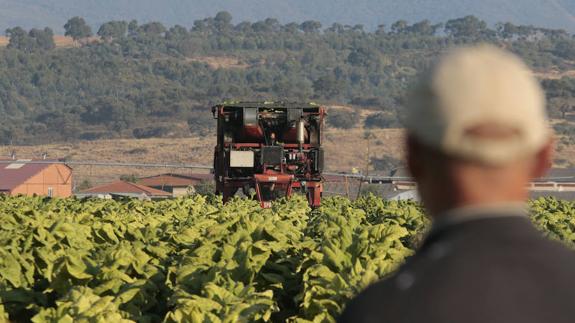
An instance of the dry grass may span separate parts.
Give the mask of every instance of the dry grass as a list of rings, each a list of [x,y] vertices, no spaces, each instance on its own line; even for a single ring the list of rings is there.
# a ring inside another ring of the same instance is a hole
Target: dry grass
[[[541,79],[550,79],[557,80],[566,77],[572,78],[575,77],[575,70],[568,70],[564,71],[556,70],[549,70],[551,71],[538,72],[534,72],[535,76]]]
[[[50,159],[63,158],[76,161],[100,161],[122,163],[192,164],[211,165],[212,145],[213,140],[190,138],[181,139],[150,139],[140,140],[134,139],[87,141],[72,143],[41,145],[36,146],[0,147],[0,156],[8,156],[11,149],[15,150],[18,158],[40,158],[45,151]],[[92,184],[104,183],[118,178],[122,175],[148,176],[159,173],[171,172],[186,173],[190,170],[163,168],[104,167],[98,166],[74,166],[74,176],[78,182],[88,178]]]
[[[19,158],[40,158],[44,152],[48,152],[48,158],[64,158],[69,160],[82,161],[92,160],[114,162],[137,163],[158,163],[211,165],[212,161],[215,142],[215,133],[213,135],[201,138],[181,138],[104,140],[31,146],[0,146],[0,156],[8,156],[13,148]],[[364,131],[360,129],[345,130],[327,129],[324,134],[324,140],[328,169],[333,170],[346,170],[363,165],[365,158],[367,142],[364,138]],[[379,156],[385,154],[401,157],[402,153],[401,143],[403,136],[403,130],[390,129],[370,131],[375,136],[371,140],[372,154]]]
[[[211,166],[212,162],[215,139],[215,133],[201,138],[192,138],[132,139],[91,141],[32,146],[0,146],[0,157],[9,156],[11,150],[15,150],[18,158],[40,158],[44,152],[48,153],[48,159],[63,158],[76,161],[98,161],[130,163],[187,164]],[[367,147],[366,130],[361,128],[345,130],[327,128],[324,133],[324,147],[326,151],[326,165],[328,171],[337,171],[350,172],[352,168],[356,167],[363,170],[366,164],[367,154]],[[92,184],[106,183],[117,179],[122,175],[148,176],[165,172],[192,173],[190,169],[80,166],[74,166],[74,177],[78,183],[87,178]],[[391,156],[401,160],[404,155],[403,143],[405,131],[401,129],[376,129],[370,131],[370,157]],[[557,159],[564,162],[558,166],[566,166],[575,163],[575,145],[561,147],[557,153]],[[205,173],[207,170],[195,170],[192,172]]]
[[[241,61],[237,58],[233,57],[223,56],[219,57],[215,56],[202,56],[200,57],[195,57],[187,58],[186,61],[191,62],[198,62],[207,64],[210,68],[215,69],[246,69],[250,67],[250,65],[246,63]]]
[[[40,158],[44,152],[48,153],[48,159],[64,158],[76,161],[98,161],[132,163],[189,164],[211,166],[216,134],[212,135],[200,138],[160,139],[140,139],[106,140],[32,146],[0,146],[0,156],[9,156],[12,149],[16,152],[18,158]],[[326,157],[327,169],[331,171],[350,171],[354,167],[364,168],[367,149],[363,129],[346,130],[326,129],[324,139],[324,144],[326,151]],[[162,168],[147,169],[141,168],[85,166],[75,166],[74,176],[78,180],[89,179],[93,184],[107,182],[118,178],[122,175],[130,175],[145,176],[167,172],[189,173],[190,170]],[[403,130],[376,130],[371,132],[374,137],[371,141],[371,156],[379,156],[389,154],[399,158],[402,154],[401,143],[403,135]]]
[[[58,48],[65,48],[78,47],[84,44],[96,42],[100,41],[100,37],[91,37],[84,40],[78,41],[74,41],[71,37],[60,35],[55,35],[54,38],[55,46]],[[3,47],[7,46],[9,42],[9,38],[4,36],[0,36],[0,47]]]
[[[80,44],[72,39],[72,38],[67,36],[55,35],[54,38],[54,42],[57,48],[62,48],[79,47]]]
[[[358,128],[349,130],[329,129],[325,130],[324,142],[324,146],[326,150],[326,162],[329,170],[350,172],[354,168],[364,169],[368,158],[368,142],[366,130]],[[369,130],[369,157],[376,157],[391,156],[402,160],[404,153],[403,145],[404,137],[404,130],[400,129],[377,129],[373,130]]]

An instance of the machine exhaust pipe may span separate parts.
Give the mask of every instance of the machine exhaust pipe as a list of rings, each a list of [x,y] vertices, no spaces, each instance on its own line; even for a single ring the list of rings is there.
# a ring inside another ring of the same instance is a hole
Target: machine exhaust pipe
[[[303,147],[303,145],[305,142],[305,121],[302,119],[300,119],[297,123],[296,127],[297,135],[297,139],[299,146],[300,151],[302,151]]]

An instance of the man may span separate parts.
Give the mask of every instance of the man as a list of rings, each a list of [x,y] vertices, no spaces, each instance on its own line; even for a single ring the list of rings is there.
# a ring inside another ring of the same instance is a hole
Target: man
[[[370,287],[347,305],[339,322],[426,322],[430,323],[473,322],[529,323],[534,322],[575,322],[575,254],[558,243],[547,240],[532,226],[527,215],[528,182],[544,175],[552,160],[552,137],[545,112],[544,93],[528,68],[514,55],[490,46],[483,45],[455,50],[443,58],[420,81],[409,98],[407,122],[407,156],[410,172],[417,182],[421,199],[434,224],[424,243],[412,258],[394,275]]]

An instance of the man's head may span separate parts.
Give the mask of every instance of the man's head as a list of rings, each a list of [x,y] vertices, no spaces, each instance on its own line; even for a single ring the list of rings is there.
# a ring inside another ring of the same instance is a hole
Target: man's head
[[[408,99],[408,115],[406,121],[408,133],[408,167],[418,183],[421,196],[431,215],[456,207],[521,201],[527,198],[526,186],[530,179],[542,176],[551,163],[552,145],[551,135],[545,110],[545,99],[543,91],[532,73],[516,56],[491,46],[483,45],[454,50],[443,58],[419,80]]]

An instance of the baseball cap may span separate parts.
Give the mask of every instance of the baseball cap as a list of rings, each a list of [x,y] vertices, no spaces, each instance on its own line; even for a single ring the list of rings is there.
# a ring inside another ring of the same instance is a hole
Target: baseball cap
[[[545,145],[551,134],[545,109],[545,98],[543,90],[531,71],[517,56],[489,44],[455,49],[444,56],[428,72],[423,74],[412,90],[407,99],[407,115],[405,121],[408,132],[424,144],[438,149],[447,154],[487,164],[503,164],[535,153]]]

